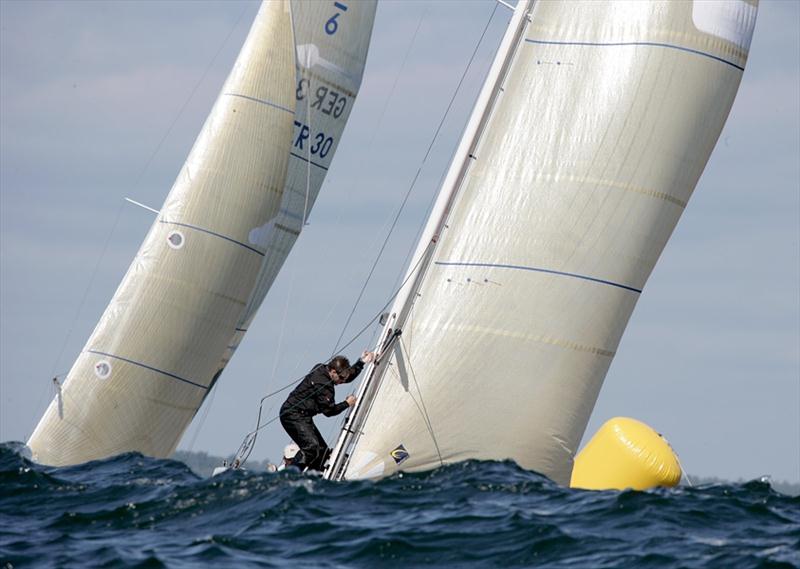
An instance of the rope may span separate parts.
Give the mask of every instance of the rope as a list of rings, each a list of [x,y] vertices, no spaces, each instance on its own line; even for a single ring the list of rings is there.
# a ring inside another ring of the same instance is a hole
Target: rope
[[[311,103],[310,104],[311,94],[311,74],[307,72],[307,79],[308,91],[306,94],[306,119],[309,132],[307,159],[306,186],[302,226],[301,225],[301,231],[307,222],[309,198],[311,182],[311,149],[313,145],[312,140]]]
[[[400,77],[406,65],[408,57],[415,43],[421,25],[430,8],[429,4],[420,17],[408,47],[405,53],[400,67],[395,77],[388,97],[382,109],[381,114],[367,146],[367,148],[374,148],[373,143],[376,136],[379,131],[389,105],[392,99]],[[367,285],[384,250],[387,242],[393,231],[398,218],[410,194],[411,188],[409,189],[399,211],[395,217],[387,236],[370,270],[367,278],[350,313],[334,346],[333,353],[339,351],[344,348],[338,348],[339,342],[341,341],[362,297]]]
[[[411,357],[402,337],[400,339],[400,343],[406,354],[406,362],[410,371],[419,395],[421,406],[421,411],[428,430],[430,434],[436,450],[441,466],[444,466],[444,464],[440,450],[424,401],[411,361]]]
[[[294,386],[305,378],[305,374],[280,388],[263,396],[259,402],[259,407],[255,429],[246,434],[244,439],[236,453],[236,457],[240,459],[239,466],[243,466],[245,462],[249,457],[257,439],[257,435],[259,431],[278,420],[280,415],[274,417],[262,425],[261,420],[264,401]],[[372,319],[349,342],[343,346],[342,351],[349,346],[370,326],[375,322],[396,297],[414,273],[426,255],[433,242],[432,241],[417,261],[407,277],[395,291]],[[290,410],[318,392],[314,391],[307,397],[302,399],[295,405],[289,408]]]
[[[464,69],[457,85],[451,97],[445,112],[438,125],[429,144],[426,152],[394,218],[390,228],[387,234],[364,283],[335,345],[334,352],[339,350],[338,346],[360,302],[390,238],[414,188],[441,130],[462,85],[468,71],[472,64],[483,39],[497,10],[496,3],[491,13]]]
[[[191,440],[187,450],[191,452],[203,427],[213,405],[217,391],[216,387],[217,383],[215,382],[211,392],[210,397],[206,406],[204,412],[199,421]]]
[[[686,479],[690,487],[695,487],[691,480],[687,472],[683,467],[681,461],[677,452],[666,437],[661,433],[657,433],[667,444],[673,452],[677,462],[682,474]]]

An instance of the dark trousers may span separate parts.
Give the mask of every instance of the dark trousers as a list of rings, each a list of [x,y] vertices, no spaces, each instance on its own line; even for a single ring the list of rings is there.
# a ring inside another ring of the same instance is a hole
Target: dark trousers
[[[299,467],[307,467],[314,470],[322,470],[329,451],[328,447],[321,434],[314,424],[312,418],[292,413],[280,414],[280,422],[293,441],[299,446],[303,454],[302,464],[298,464]]]

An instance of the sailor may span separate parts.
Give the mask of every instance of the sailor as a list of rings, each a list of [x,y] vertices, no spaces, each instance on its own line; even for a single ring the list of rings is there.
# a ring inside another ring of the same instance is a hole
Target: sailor
[[[296,443],[292,442],[284,448],[282,460],[281,464],[277,466],[276,470],[281,471],[291,466],[295,466],[296,462],[299,461],[300,449]]]
[[[327,364],[317,364],[292,392],[282,406],[280,412],[280,421],[287,433],[299,447],[301,452],[293,459],[293,466],[321,471],[330,450],[311,418],[320,413],[326,416],[335,416],[354,404],[356,400],[355,396],[349,394],[343,402],[335,403],[335,385],[352,382],[359,374],[365,365],[374,359],[374,353],[365,351],[357,362],[351,366],[347,358],[340,355],[336,356]]]

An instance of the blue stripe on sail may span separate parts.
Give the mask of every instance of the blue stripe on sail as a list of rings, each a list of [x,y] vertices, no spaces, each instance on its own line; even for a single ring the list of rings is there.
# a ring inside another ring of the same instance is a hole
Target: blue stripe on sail
[[[630,286],[588,276],[565,272],[541,268],[515,265],[487,263],[465,262],[450,262],[436,261],[434,264],[444,266],[461,266],[511,269],[531,271],[570,277],[612,286],[638,293],[642,292],[641,290]]]
[[[241,98],[252,101],[272,107],[289,113],[293,115],[295,114],[295,111],[272,102],[265,100],[252,97],[245,95],[234,93],[224,93],[224,95],[228,96]]]
[[[263,257],[266,254],[246,244],[223,235],[194,225],[183,223],[166,220],[159,220],[160,223],[169,224],[189,228],[211,235],[215,236],[233,243],[245,248]]]
[[[631,46],[643,46],[660,47],[679,50],[699,55],[724,63],[742,71],[745,68],[715,55],[705,52],[677,45],[657,42],[611,42],[607,43],[593,42],[550,41],[526,39],[527,43],[547,45],[589,46],[608,47]]]
[[[304,157],[293,152],[290,152],[290,155],[296,158],[300,159],[326,171],[328,170],[328,168],[322,165],[315,162],[311,161]]]
[[[103,352],[90,349],[86,352],[119,360],[150,370],[179,381],[207,390],[207,387],[198,383],[186,379],[171,373],[159,369],[130,359]]]

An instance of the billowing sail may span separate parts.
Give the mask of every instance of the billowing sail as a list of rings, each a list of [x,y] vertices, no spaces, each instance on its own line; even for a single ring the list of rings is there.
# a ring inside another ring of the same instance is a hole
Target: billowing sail
[[[286,186],[278,215],[252,232],[251,238],[262,244],[267,250],[256,288],[240,321],[222,365],[232,356],[298,237],[312,209],[341,138],[361,83],[371,36],[376,7],[376,0],[317,2],[293,0],[292,7],[297,47],[296,110]]]
[[[280,0],[263,3],[237,61],[158,216],[107,309],[67,377],[63,390],[63,416],[53,401],[28,442],[36,461],[56,465],[72,464],[132,450],[161,457],[171,454],[209,389],[223,355],[251,297],[268,250],[253,234],[279,216],[287,177],[288,149],[295,122],[295,46],[289,1]]]
[[[568,483],[574,457],[605,376],[642,289],[687,203],[712,151],[733,102],[744,69],[757,10],[755,1],[587,1],[553,2],[535,1],[528,26],[507,59],[512,61],[478,142],[467,159],[468,169],[453,197],[444,196],[447,214],[439,226],[430,225],[418,250],[430,257],[409,303],[392,311],[402,335],[377,369],[375,395],[360,403],[361,420],[351,420],[354,442],[334,458],[346,478],[383,476],[399,469],[417,471],[464,459],[512,459],[561,483]]]

